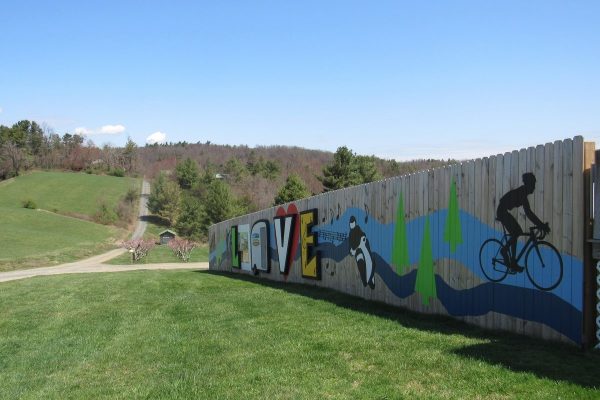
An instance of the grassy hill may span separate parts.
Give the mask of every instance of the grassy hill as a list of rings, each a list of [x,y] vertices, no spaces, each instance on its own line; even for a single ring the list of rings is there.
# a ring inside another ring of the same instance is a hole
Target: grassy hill
[[[576,347],[505,334],[487,332],[447,318],[419,315],[314,287],[266,282],[248,278],[193,271],[139,271],[114,274],[85,274],[56,276],[2,283],[0,293],[0,399],[61,399],[121,399],[140,398],[163,399],[369,399],[413,398],[446,399],[595,399],[599,397],[600,355],[580,352]]]
[[[115,205],[131,186],[139,188],[139,182],[131,178],[119,178],[110,176],[94,175],[79,173],[53,172],[34,172],[8,181],[0,183],[0,207],[21,208],[23,200],[33,200],[37,208],[61,214],[90,217],[98,210],[99,202],[104,201],[109,205]]]
[[[139,182],[133,179],[72,173],[46,172],[33,172],[33,173],[0,183],[0,224],[3,229],[4,246],[0,246],[0,271],[22,268],[44,266],[73,261],[77,259],[99,253],[115,246],[115,242],[126,235],[126,230],[113,226],[101,225],[90,221],[102,202],[110,207],[115,207],[131,186],[139,187]],[[32,200],[36,205],[36,209],[23,208],[22,202],[26,200]]]

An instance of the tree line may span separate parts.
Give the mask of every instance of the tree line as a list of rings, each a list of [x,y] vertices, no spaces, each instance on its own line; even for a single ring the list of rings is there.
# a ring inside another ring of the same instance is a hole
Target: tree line
[[[107,144],[99,148],[90,140],[86,140],[82,135],[66,133],[62,135],[54,133],[49,127],[41,127],[36,121],[22,120],[10,126],[0,125],[0,180],[6,179],[17,176],[23,172],[33,168],[46,169],[57,169],[77,171],[85,171],[91,173],[105,173],[117,176],[132,175],[137,172],[138,162],[138,154],[137,145],[129,138],[125,146],[121,148],[112,146]]]
[[[175,164],[174,174],[168,175],[163,170],[154,181],[148,203],[149,211],[162,218],[167,225],[175,228],[179,235],[199,240],[205,239],[210,225],[257,210],[247,196],[235,196],[230,187],[249,175],[255,175],[261,172],[268,176],[280,170],[276,163],[258,162],[253,159],[244,165],[239,160],[233,159],[228,160],[223,169],[226,174],[220,174],[210,165],[201,171],[197,163],[189,157]],[[323,186],[323,192],[371,182],[383,178],[377,168],[375,157],[359,156],[345,146],[338,148],[332,159],[322,170],[322,174],[317,177]],[[287,176],[284,183],[277,191],[272,201],[273,206],[295,201],[312,195],[300,175],[292,173]]]
[[[405,174],[449,164],[455,160],[418,160],[400,162],[359,155],[343,145],[334,153],[288,146],[260,146],[253,148],[243,145],[238,146],[183,142],[139,147],[129,138],[125,146],[115,147],[107,144],[99,147],[81,135],[65,133],[61,136],[33,121],[22,120],[9,127],[0,124],[0,180],[10,178],[32,168],[69,170],[118,176],[144,176],[154,180],[150,205],[150,209],[181,234],[198,239],[205,236],[211,224],[240,215],[328,191],[370,182],[387,177]]]

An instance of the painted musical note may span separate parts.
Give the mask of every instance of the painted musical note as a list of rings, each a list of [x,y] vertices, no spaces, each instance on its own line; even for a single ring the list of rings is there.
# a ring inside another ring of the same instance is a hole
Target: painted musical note
[[[324,230],[319,230],[318,233],[318,237],[321,239],[328,241],[335,241],[342,242],[347,239],[347,234],[340,232],[336,232]]]

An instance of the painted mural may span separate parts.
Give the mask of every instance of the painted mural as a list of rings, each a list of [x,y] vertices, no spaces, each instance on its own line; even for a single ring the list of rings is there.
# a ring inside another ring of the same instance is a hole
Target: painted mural
[[[355,260],[360,278],[364,287],[369,286],[372,290],[375,285],[374,281],[375,271],[375,265],[371,253],[369,241],[357,222],[355,217],[351,215],[349,223],[349,247],[350,253]]]
[[[259,271],[264,272],[270,272],[270,262],[269,233],[269,221],[265,220],[260,220],[255,222],[252,227],[250,241],[251,239],[251,258],[252,270],[255,272]]]
[[[417,309],[463,318],[489,316],[487,326],[498,327],[497,316],[530,323],[553,330],[564,340],[581,343],[583,324],[583,260],[560,250],[548,238],[551,226],[539,216],[540,200],[530,201],[530,196],[536,196],[536,175],[526,171],[520,175],[522,185],[505,185],[505,191],[496,190],[498,200],[488,223],[461,207],[461,197],[467,190],[459,174],[446,183],[445,208],[424,208],[424,213],[408,212],[407,202],[413,203],[402,185],[387,188],[390,195],[388,200],[393,206],[391,217],[373,211],[366,202],[353,197],[344,204],[331,205],[331,198],[309,201],[306,210],[294,203],[261,213],[260,221],[244,220],[244,224],[228,226],[226,230],[212,230],[210,259],[211,269],[227,270],[244,266],[246,253],[242,238],[247,226],[251,226],[248,262],[256,273],[267,278],[286,281],[293,275],[295,281],[324,281],[324,285],[375,299],[395,298],[394,303]],[[344,287],[334,282],[340,279],[348,280]],[[380,297],[370,296],[368,292],[379,293]]]

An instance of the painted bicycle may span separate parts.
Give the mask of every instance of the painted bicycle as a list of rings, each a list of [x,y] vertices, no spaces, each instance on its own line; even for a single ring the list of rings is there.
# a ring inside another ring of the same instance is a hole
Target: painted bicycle
[[[515,274],[520,273],[508,267],[511,259],[518,263],[524,258],[524,269],[531,283],[540,290],[548,291],[557,287],[562,280],[563,272],[563,260],[558,250],[550,243],[543,240],[547,233],[538,227],[531,227],[528,234],[521,235],[529,238],[516,256],[512,255],[508,241],[510,237],[505,231],[501,240],[492,238],[485,241],[480,248],[479,259],[481,270],[488,280],[495,282],[500,282],[509,274]],[[502,253],[510,255],[507,261]]]

